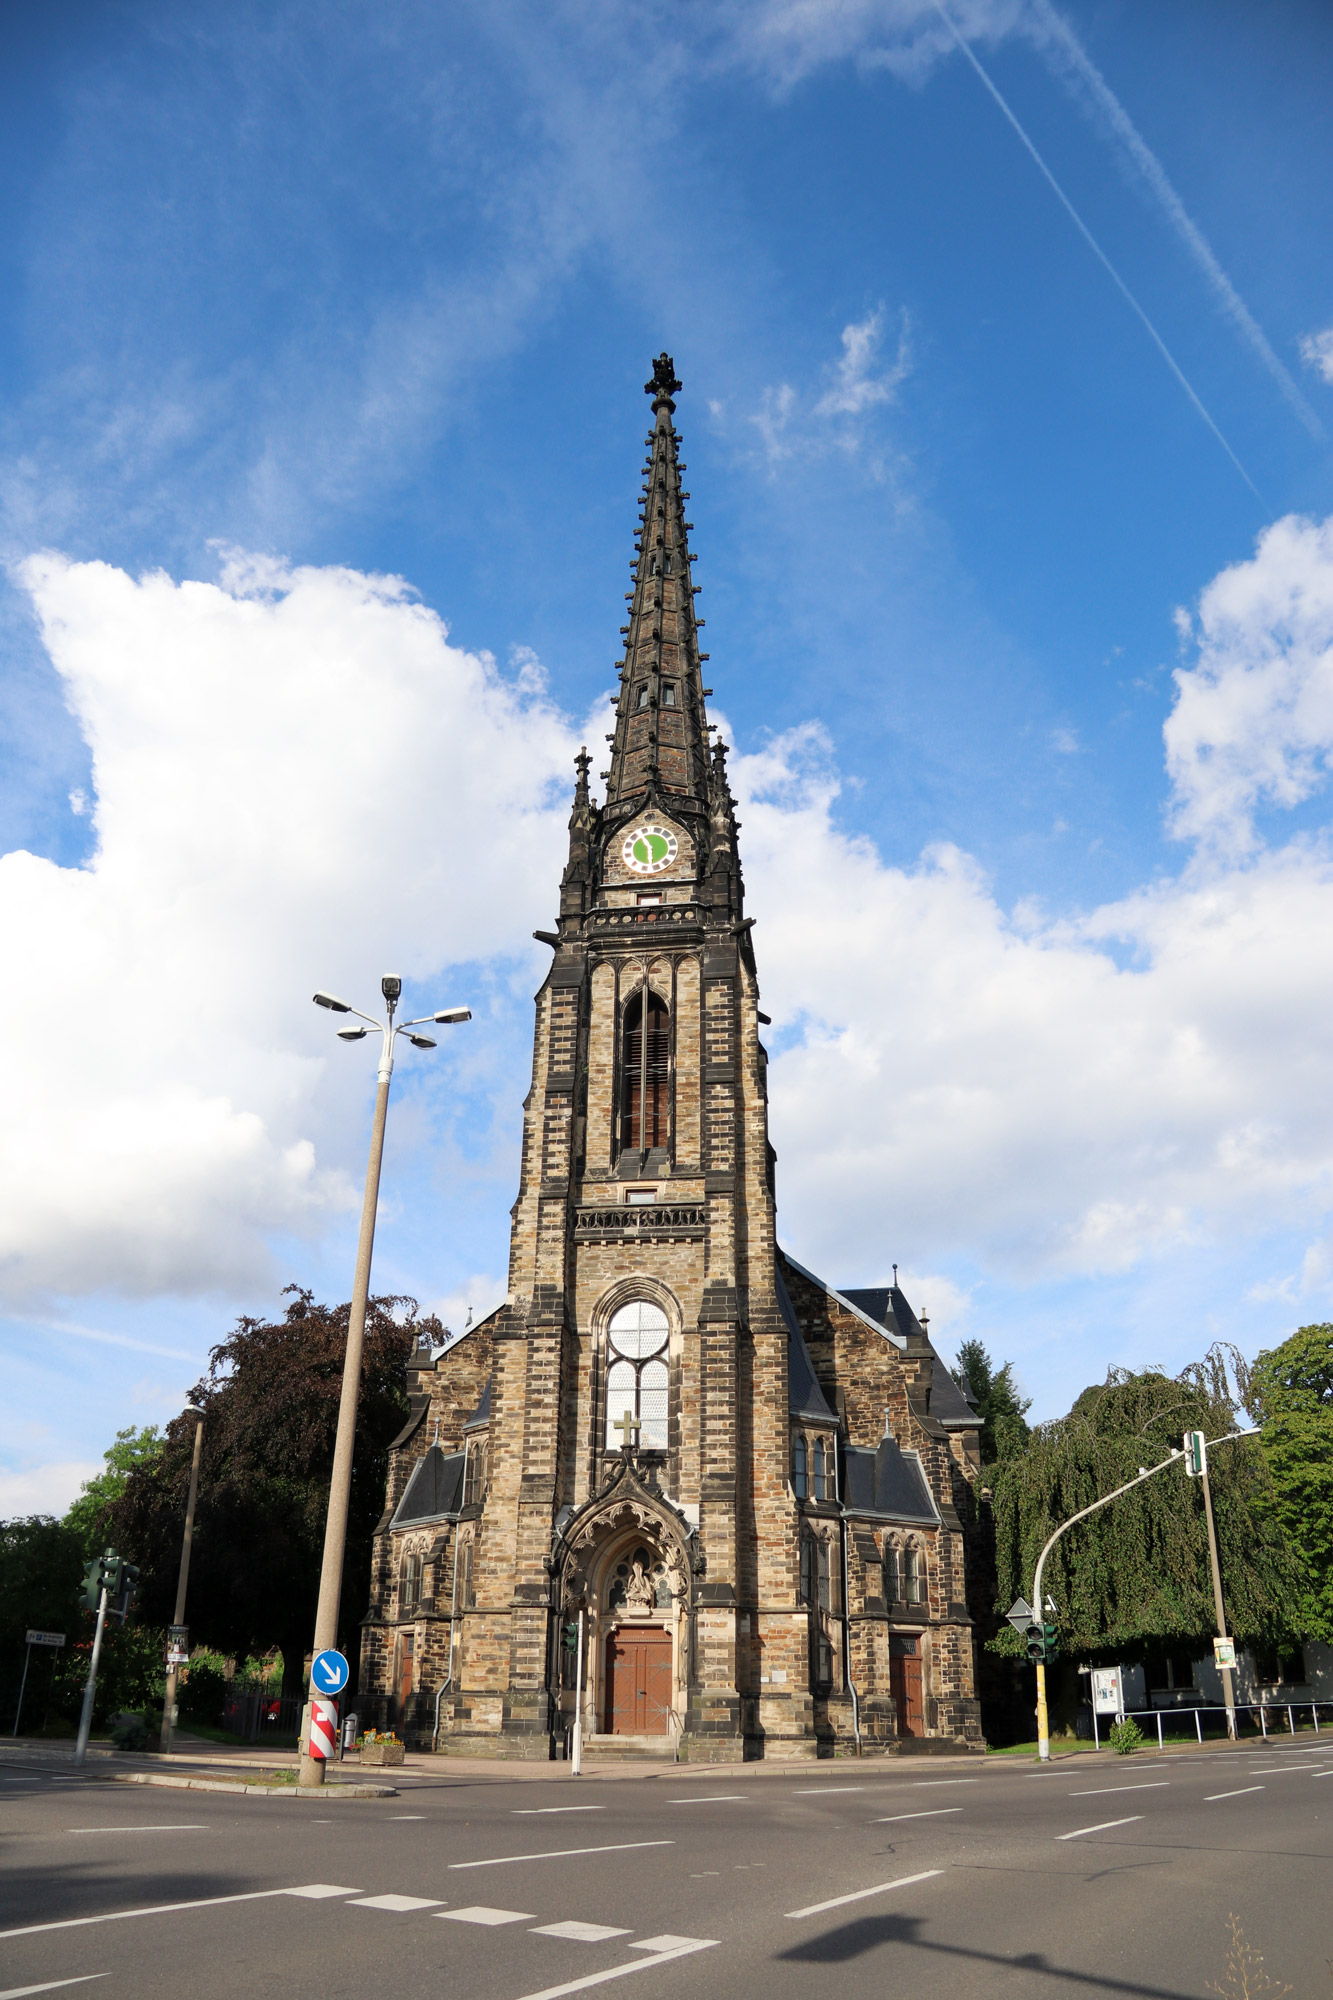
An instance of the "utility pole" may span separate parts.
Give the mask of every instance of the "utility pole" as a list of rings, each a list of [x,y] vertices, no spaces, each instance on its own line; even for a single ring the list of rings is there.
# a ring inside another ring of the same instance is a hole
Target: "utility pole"
[[[1207,1446],[1203,1431],[1187,1433],[1185,1440],[1186,1467],[1190,1474],[1199,1478],[1202,1488],[1206,1521],[1217,1634],[1218,1640],[1228,1640],[1218,1550],[1207,1463]],[[1228,1665],[1219,1668],[1222,1681],[1229,1737],[1235,1742],[1238,1734],[1237,1728],[1233,1671]]]
[[[204,1412],[191,1403],[183,1414],[193,1414],[197,1419],[195,1431],[187,1507],[179,1572],[173,1631],[170,1642],[160,1746],[164,1755],[171,1750],[177,1694],[177,1633],[183,1627],[199,1476]]]

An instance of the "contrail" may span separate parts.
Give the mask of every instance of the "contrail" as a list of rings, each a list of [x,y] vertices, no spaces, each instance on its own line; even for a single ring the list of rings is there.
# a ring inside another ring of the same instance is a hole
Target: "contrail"
[[[1078,230],[1143,325],[1182,388],[1265,511],[1269,506],[1144,310],[1076,210],[1017,117],[939,0],[932,1],[952,38],[1002,112]]]
[[[1219,263],[1209,243],[1190,216],[1157,157],[1143,139],[1125,109],[1079,41],[1074,31],[1047,0],[1029,0],[1030,8],[1104,114],[1115,136],[1121,140],[1176,232],[1200,268],[1226,314],[1277,385],[1282,394],[1312,437],[1323,440],[1323,426]]]

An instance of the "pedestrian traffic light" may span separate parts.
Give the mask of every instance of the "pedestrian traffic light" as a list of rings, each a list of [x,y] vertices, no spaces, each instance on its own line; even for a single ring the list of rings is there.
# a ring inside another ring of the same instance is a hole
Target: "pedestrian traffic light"
[[[1206,1474],[1206,1444],[1205,1433],[1200,1430],[1193,1430],[1186,1433],[1184,1437],[1184,1450],[1187,1473],[1195,1478]]]

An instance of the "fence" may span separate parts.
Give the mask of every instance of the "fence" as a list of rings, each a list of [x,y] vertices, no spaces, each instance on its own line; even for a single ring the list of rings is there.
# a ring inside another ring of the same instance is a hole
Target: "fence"
[[[1234,1707],[1238,1719],[1243,1714],[1258,1715],[1263,1739],[1267,1740],[1269,1733],[1268,1718],[1270,1714],[1286,1717],[1288,1733],[1296,1734],[1295,1714],[1310,1711],[1315,1732],[1320,1732],[1319,1711],[1323,1707],[1333,1718],[1333,1701],[1312,1701],[1286,1702],[1238,1703]],[[1183,1720],[1187,1716],[1193,1716],[1198,1742],[1203,1740],[1202,1717],[1206,1712],[1226,1717],[1224,1705],[1195,1703],[1167,1709],[1156,1707],[1147,1710],[1125,1711],[1114,1720],[1147,1718],[1156,1721],[1159,1750],[1164,1748],[1163,1722],[1167,1718]],[[1092,1716],[1094,1743],[1100,1748],[1099,1717],[1095,1707]]]
[[[224,1697],[222,1724],[224,1729],[248,1743],[272,1742],[276,1745],[299,1736],[303,1698],[299,1696],[282,1696],[270,1687],[243,1687],[233,1683]]]

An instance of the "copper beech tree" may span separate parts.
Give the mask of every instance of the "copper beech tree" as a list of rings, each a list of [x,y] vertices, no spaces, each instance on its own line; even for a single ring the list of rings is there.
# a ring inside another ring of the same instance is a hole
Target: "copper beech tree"
[[[229,1338],[211,1351],[209,1373],[192,1393],[205,1412],[200,1480],[187,1612],[192,1641],[238,1657],[282,1649],[284,1693],[301,1691],[304,1655],[311,1644],[349,1308],[316,1304],[310,1292],[291,1286],[291,1302],[280,1320],[241,1319]],[[389,1443],[406,1420],[405,1362],[420,1337],[440,1341],[446,1332],[435,1317],[422,1317],[409,1297],[373,1299],[367,1315],[339,1636],[355,1672],[358,1624],[366,1605],[372,1533],[382,1508]],[[195,1422],[187,1416],[171,1423],[160,1456],[132,1471],[122,1495],[105,1512],[107,1531],[120,1548],[133,1551],[142,1571],[141,1619],[165,1626],[172,1614]]]

